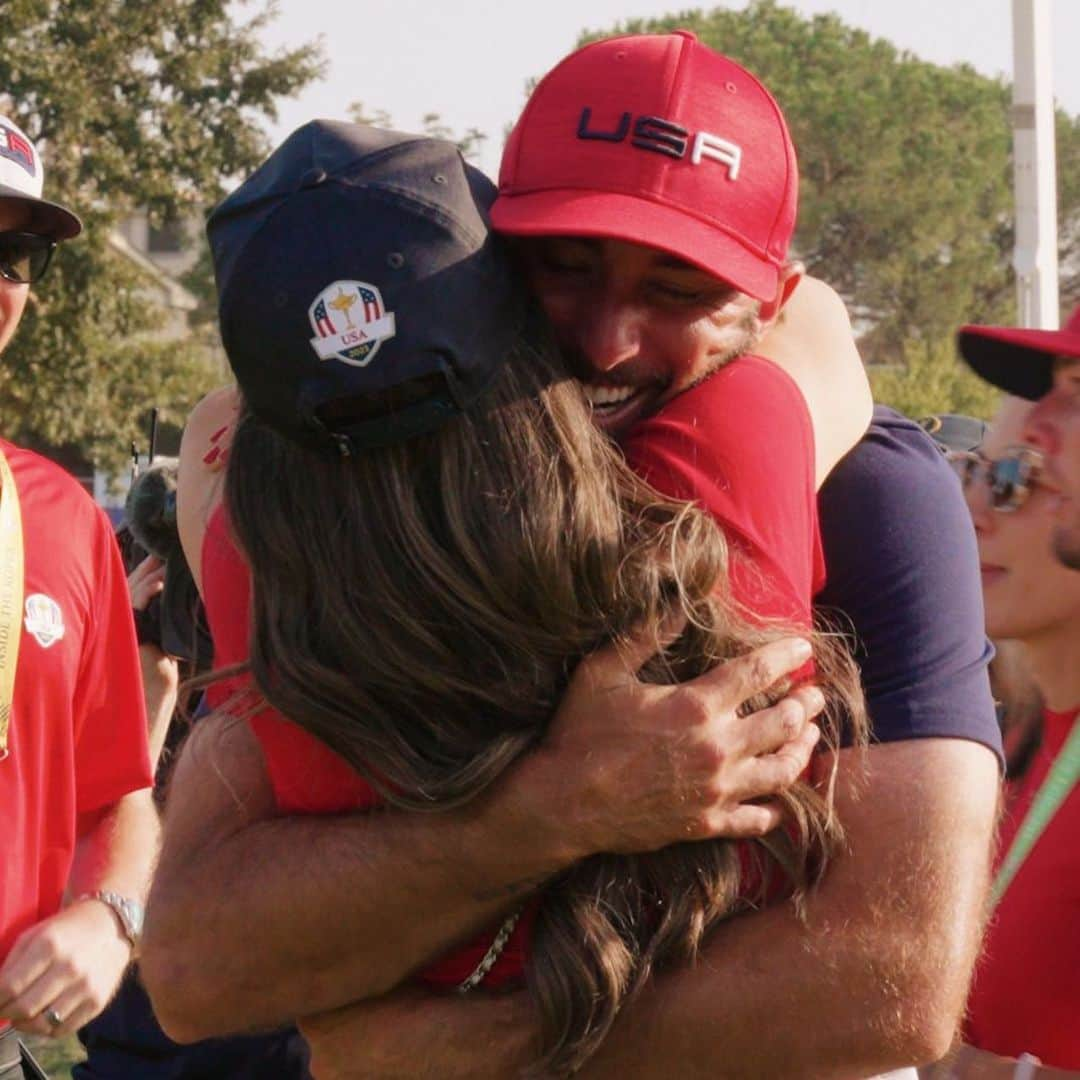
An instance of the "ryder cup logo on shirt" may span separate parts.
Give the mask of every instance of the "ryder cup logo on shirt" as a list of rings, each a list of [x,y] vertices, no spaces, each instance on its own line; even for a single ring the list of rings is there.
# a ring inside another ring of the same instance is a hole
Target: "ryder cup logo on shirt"
[[[317,336],[311,339],[311,345],[321,360],[337,359],[354,366],[364,367],[373,359],[382,342],[395,335],[395,318],[392,312],[386,313],[379,289],[371,284],[355,281],[336,281],[322,290],[309,308],[309,319]]]
[[[45,594],[35,593],[25,599],[25,628],[43,648],[48,648],[64,637],[65,629],[61,609],[55,601]]]

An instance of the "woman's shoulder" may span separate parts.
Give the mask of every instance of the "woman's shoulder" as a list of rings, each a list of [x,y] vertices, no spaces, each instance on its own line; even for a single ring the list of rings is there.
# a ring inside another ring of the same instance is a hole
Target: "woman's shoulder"
[[[239,393],[233,385],[209,392],[193,409],[186,422],[180,450],[177,489],[177,521],[182,547],[197,584],[202,592],[202,546],[207,524],[221,497],[222,483],[231,435],[240,407]]]

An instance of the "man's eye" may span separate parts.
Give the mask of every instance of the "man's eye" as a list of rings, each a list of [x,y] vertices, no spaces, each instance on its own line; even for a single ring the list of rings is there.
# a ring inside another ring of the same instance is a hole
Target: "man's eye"
[[[691,305],[701,303],[706,296],[701,290],[664,282],[654,282],[651,287],[654,294],[662,298],[673,302]]]

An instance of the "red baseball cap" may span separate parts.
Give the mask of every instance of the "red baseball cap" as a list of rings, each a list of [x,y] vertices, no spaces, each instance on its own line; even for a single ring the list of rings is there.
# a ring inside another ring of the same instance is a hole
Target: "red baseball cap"
[[[764,302],[775,299],[796,221],[798,178],[795,150],[779,106],[761,83],[744,68],[700,43],[692,33],[680,30],[670,34],[621,36],[587,45],[562,61],[536,87],[505,147],[492,217],[494,228],[512,235],[577,235],[607,237],[648,245],[676,255]]]
[[[1055,331],[992,326],[965,325],[958,333],[958,343],[961,354],[969,365],[980,377],[1012,394],[1035,401],[1049,392],[1053,383],[1053,362],[1055,358],[1080,358],[1080,307],[1077,307],[1063,329]]]

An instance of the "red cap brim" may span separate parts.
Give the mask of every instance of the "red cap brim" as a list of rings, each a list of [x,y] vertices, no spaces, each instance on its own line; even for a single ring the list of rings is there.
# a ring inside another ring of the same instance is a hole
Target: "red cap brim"
[[[958,343],[961,354],[972,369],[984,379],[1014,395],[1037,401],[1051,389],[1053,381],[1053,362],[1057,357],[1080,358],[1080,333],[1070,329],[1056,331],[1007,327],[966,325],[958,332]]]
[[[769,258],[749,248],[740,238],[720,230],[715,222],[698,219],[684,211],[634,195],[570,189],[498,196],[491,210],[491,220],[496,231],[515,236],[570,235],[610,238],[650,246],[679,257],[766,304],[776,299],[779,286],[779,266]]]

